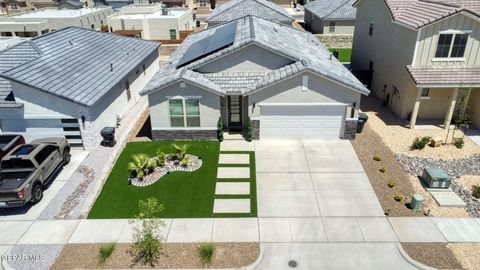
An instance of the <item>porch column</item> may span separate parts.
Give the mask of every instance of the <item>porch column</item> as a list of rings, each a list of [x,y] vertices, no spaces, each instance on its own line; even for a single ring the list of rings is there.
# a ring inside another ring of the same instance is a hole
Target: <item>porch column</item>
[[[420,88],[417,89],[417,94],[413,109],[411,114],[410,123],[410,129],[414,129],[415,127],[418,114],[418,112],[420,105],[422,89]]]
[[[449,128],[454,112],[455,106],[457,101],[458,93],[459,88],[455,88],[453,92],[451,102],[447,111],[447,113],[444,124],[444,128],[447,129]]]

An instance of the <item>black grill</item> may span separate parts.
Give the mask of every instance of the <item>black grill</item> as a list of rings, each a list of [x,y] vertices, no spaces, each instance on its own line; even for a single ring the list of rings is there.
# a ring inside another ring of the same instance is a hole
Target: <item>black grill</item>
[[[115,137],[115,128],[113,127],[104,127],[101,131],[100,133],[103,139],[100,145],[112,147],[116,144]]]

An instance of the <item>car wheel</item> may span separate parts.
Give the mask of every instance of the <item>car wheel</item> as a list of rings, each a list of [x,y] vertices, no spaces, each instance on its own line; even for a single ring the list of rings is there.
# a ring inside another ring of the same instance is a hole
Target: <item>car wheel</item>
[[[69,149],[65,149],[63,153],[63,161],[64,165],[66,165],[70,162],[71,156],[70,151]]]
[[[41,184],[37,184],[33,187],[32,192],[32,198],[31,200],[33,204],[35,204],[41,201],[43,197],[43,188]]]

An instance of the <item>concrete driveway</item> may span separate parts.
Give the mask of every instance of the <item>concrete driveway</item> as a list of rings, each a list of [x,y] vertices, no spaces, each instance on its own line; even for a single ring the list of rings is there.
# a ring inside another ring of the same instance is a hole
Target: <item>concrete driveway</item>
[[[54,197],[56,196],[63,186],[80,164],[84,160],[89,153],[86,151],[72,151],[71,162],[66,166],[62,170],[58,175],[52,182],[48,188],[44,192],[44,196],[41,202],[35,205],[29,204],[25,206],[20,208],[4,209],[0,209],[0,221],[7,220],[36,220]]]
[[[359,217],[384,216],[384,212],[362,167],[350,142],[345,140],[260,140],[255,142],[257,184],[258,217],[317,217],[321,216],[344,217],[352,216]]]

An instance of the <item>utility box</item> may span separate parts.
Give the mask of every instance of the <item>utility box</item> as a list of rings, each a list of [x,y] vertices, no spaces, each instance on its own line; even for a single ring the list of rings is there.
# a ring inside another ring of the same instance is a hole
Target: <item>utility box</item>
[[[445,171],[443,169],[437,168],[425,168],[422,177],[424,181],[428,188],[443,189],[447,189],[450,187],[451,181],[451,177],[447,175]]]
[[[414,194],[412,197],[412,200],[410,205],[412,209],[412,210],[417,211],[422,211],[423,209],[424,201],[424,197],[422,195],[418,194]]]

